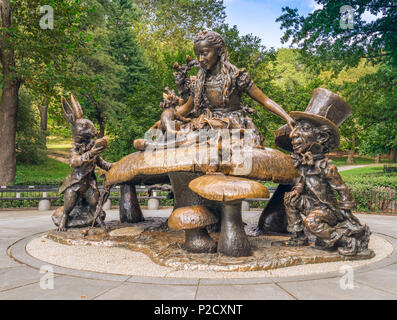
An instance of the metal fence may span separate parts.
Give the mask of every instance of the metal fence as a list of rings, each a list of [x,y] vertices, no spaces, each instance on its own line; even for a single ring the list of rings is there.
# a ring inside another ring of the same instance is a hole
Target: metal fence
[[[26,201],[28,206],[31,207],[37,205],[40,200],[50,200],[53,205],[62,205],[62,195],[58,194],[59,186],[55,185],[46,185],[44,186],[0,186],[0,208],[13,207],[13,203],[18,208],[21,201]],[[151,198],[163,199],[167,199],[168,192],[151,188],[151,193],[149,196],[149,191],[150,187],[146,186],[136,186],[136,190],[138,195],[138,199],[143,200]],[[109,198],[111,199],[120,199],[120,186],[114,186],[111,190]],[[104,188],[100,186],[99,188],[101,192]]]
[[[384,188],[384,190],[372,190],[368,191],[356,190],[352,190],[352,193],[357,205],[357,210],[363,212],[381,212],[397,214],[397,194],[396,190],[388,188]],[[45,200],[49,200],[55,204],[60,204],[62,197],[58,192],[58,186],[54,185],[48,185],[46,186],[0,186],[0,209],[5,207],[1,204],[7,201],[16,201],[31,200],[36,201]],[[136,186],[138,199],[145,200],[152,197],[162,200],[167,200],[169,192],[153,189],[153,193],[149,195],[150,186]],[[245,199],[254,204],[254,206],[263,201],[269,200],[277,187],[268,187],[271,195],[269,199]],[[120,199],[120,186],[114,186],[111,190],[110,199]]]
[[[353,197],[356,202],[357,206],[357,210],[361,212],[381,212],[386,213],[397,214],[397,193],[395,189],[385,188],[385,190],[371,190],[365,191],[359,190],[352,190]]]
[[[383,166],[383,170],[385,174],[386,173],[397,172],[397,164],[387,164]]]
[[[20,201],[28,201],[28,206],[32,207],[37,205],[40,200],[50,200],[53,205],[62,205],[62,197],[58,192],[59,187],[55,185],[48,185],[44,186],[0,186],[0,208],[12,207],[15,203],[15,207],[19,207]],[[142,201],[147,200],[151,198],[155,198],[164,202],[164,204],[173,205],[172,196],[170,200],[171,192],[169,191],[165,191],[161,189],[156,189],[157,185],[155,186],[136,186],[137,198]],[[113,186],[110,192],[109,199],[114,200],[120,199],[120,186]],[[266,201],[270,199],[276,188],[277,187],[268,187],[271,195],[269,199],[245,199],[249,202],[255,202]],[[100,186],[99,188],[101,192],[104,188]],[[7,203],[7,206],[3,205]]]

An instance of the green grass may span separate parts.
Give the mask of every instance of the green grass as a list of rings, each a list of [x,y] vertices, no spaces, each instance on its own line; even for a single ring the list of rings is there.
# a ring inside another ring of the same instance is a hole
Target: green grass
[[[375,160],[374,158],[362,157],[356,157],[354,158],[355,162],[354,165],[373,164],[375,164]],[[337,166],[346,166],[346,161],[347,157],[338,157],[336,158],[331,158],[332,162]],[[381,159],[381,162],[384,163],[389,163],[391,162],[387,159]]]
[[[47,145],[48,153],[50,154],[59,156],[64,157],[68,157],[70,150],[71,149],[73,140],[70,138],[62,138],[54,136],[49,136],[47,139]]]
[[[39,165],[17,164],[16,184],[21,185],[57,185],[61,184],[66,177],[71,171],[71,168],[66,164],[56,160],[49,158],[43,163]]]
[[[375,189],[381,187],[386,187],[391,188],[397,190],[397,173],[383,173],[383,166],[371,166],[367,167],[352,169],[340,172],[343,179],[351,188],[355,189],[366,190]]]

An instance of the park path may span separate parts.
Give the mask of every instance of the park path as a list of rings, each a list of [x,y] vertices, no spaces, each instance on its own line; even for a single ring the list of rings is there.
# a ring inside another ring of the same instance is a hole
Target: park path
[[[348,170],[353,169],[367,167],[379,166],[383,166],[385,164],[377,164],[373,163],[375,164],[371,164],[355,165],[349,165],[337,167],[339,172]]]

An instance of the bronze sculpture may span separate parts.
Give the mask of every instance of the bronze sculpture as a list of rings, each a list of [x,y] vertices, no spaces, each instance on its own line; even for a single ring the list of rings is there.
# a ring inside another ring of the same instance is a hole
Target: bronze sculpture
[[[267,188],[258,182],[252,180],[215,173],[216,174],[207,174],[189,182],[190,189],[204,198],[215,201],[221,202],[221,227],[217,251],[225,255],[238,257],[243,256],[248,256],[252,254],[251,246],[245,233],[242,220],[241,205],[242,200],[248,198],[266,198],[270,195]]]
[[[192,253],[209,254],[217,252],[228,258],[243,261],[236,257],[256,257],[268,249],[258,250],[263,243],[251,237],[264,237],[248,227],[244,229],[241,212],[241,201],[246,198],[268,198],[269,192],[263,185],[253,180],[272,181],[280,185],[261,217],[259,225],[273,224],[272,228],[284,231],[288,222],[288,230],[294,234],[286,244],[303,248],[286,248],[291,251],[307,250],[302,246],[308,243],[307,234],[316,236],[316,246],[325,249],[337,249],[332,257],[368,258],[374,254],[368,248],[370,232],[367,226],[363,226],[351,213],[353,203],[350,192],[339,176],[335,167],[327,162],[325,154],[337,146],[339,142],[338,126],[350,115],[350,109],[339,97],[324,89],[316,89],[306,113],[292,112],[290,116],[279,106],[267,97],[255,86],[246,70],[235,67],[228,61],[225,42],[219,34],[211,31],[203,31],[196,36],[194,47],[198,61],[187,58],[184,65],[175,64],[175,78],[179,96],[167,88],[160,106],[164,109],[160,119],[149,131],[155,131],[156,140],[151,136],[133,141],[137,151],[112,164],[105,163],[99,156],[106,146],[106,140],[93,141],[93,133],[86,140],[85,150],[98,158],[89,165],[84,167],[84,160],[79,164],[86,169],[87,177],[91,177],[96,164],[109,171],[105,174],[105,188],[98,202],[98,193],[92,188],[93,198],[86,200],[91,204],[98,203],[94,217],[92,204],[84,218],[67,219],[68,215],[62,214],[61,231],[74,221],[84,225],[97,224],[104,228],[102,206],[108,197],[112,185],[121,184],[120,221],[131,223],[143,222],[143,216],[137,199],[135,185],[171,183],[175,199],[173,211],[167,223],[170,230],[183,230],[184,234],[168,231],[165,223],[137,239],[137,246],[158,236],[161,247],[166,246],[167,254],[175,250],[183,261],[186,257],[179,249]],[[240,104],[244,92],[267,109],[284,119],[288,123],[276,132],[276,145],[293,152],[292,156],[263,146],[263,138],[249,116],[253,110]],[[85,193],[93,183],[81,180],[74,182],[68,178],[64,188],[80,199],[86,197]],[[226,146],[221,133],[225,131],[231,136],[233,129],[241,135],[237,141],[227,140]],[[215,162],[208,162],[206,157],[211,150],[206,149],[215,140]],[[191,67],[200,67],[197,76],[187,77]],[[65,202],[67,208],[80,212],[75,202]],[[70,121],[73,125],[82,114],[81,108]],[[332,191],[338,191],[340,199],[338,203],[333,195]],[[200,140],[201,131],[209,133],[204,140]],[[272,253],[278,258],[279,249],[271,248]],[[277,246],[285,250],[285,242],[279,241]],[[242,162],[232,161],[236,153]],[[77,102],[72,96],[72,104],[76,111]],[[66,117],[68,105],[63,98]],[[100,229],[106,238],[110,233]],[[325,251],[310,249],[326,255]],[[174,237],[183,241],[173,242]],[[115,224],[107,224],[111,230]],[[229,157],[223,158],[225,150]],[[84,151],[77,156],[83,158]],[[195,260],[188,255],[186,259]]]
[[[288,231],[293,233],[288,245],[305,245],[308,241],[305,230],[316,237],[316,246],[329,250],[337,249],[340,254],[346,256],[352,256],[368,250],[368,245],[370,233],[368,226],[362,226],[360,222],[351,212],[354,206],[354,202],[350,190],[344,183],[335,165],[329,163],[326,154],[339,146],[340,138],[338,128],[344,120],[350,116],[352,112],[349,106],[337,95],[326,89],[318,88],[313,91],[313,95],[305,112],[291,112],[291,116],[295,119],[296,124],[292,130],[284,126],[276,132],[276,145],[293,152],[291,156],[299,173],[299,179],[290,192],[286,193],[284,199],[288,224]],[[337,200],[334,193],[339,193],[339,202]]]
[[[151,129],[157,129],[158,139],[153,141],[152,137],[134,140],[134,147],[142,152],[134,153],[120,160],[106,175],[105,183],[107,191],[113,184],[120,183],[130,185],[150,181],[155,183],[171,181],[175,197],[174,209],[198,205],[205,206],[221,220],[223,210],[220,203],[192,192],[188,186],[190,181],[204,174],[217,172],[259,180],[272,180],[279,183],[290,184],[296,175],[291,159],[280,151],[262,147],[263,138],[249,116],[252,110],[241,105],[242,94],[246,93],[265,108],[279,116],[292,126],[293,120],[283,109],[260,91],[253,82],[245,69],[239,69],[229,62],[224,40],[218,33],[211,31],[203,31],[195,37],[194,47],[198,62],[187,57],[186,65],[173,65],[176,70],[174,74],[181,98],[170,91],[163,95],[162,107],[166,106],[161,118]],[[243,230],[240,226],[237,230],[242,243],[235,242],[222,251],[227,255],[242,256],[251,253]],[[221,134],[226,131],[231,136],[234,129],[240,135],[238,139],[226,145],[220,145]],[[206,145],[215,141],[215,162],[208,161]],[[188,78],[187,73],[191,68],[199,65],[200,69],[197,76]],[[241,207],[233,212],[237,222],[241,220]],[[233,162],[235,154],[240,154],[241,163]],[[208,136],[203,140],[199,139],[200,134],[206,131]],[[226,162],[223,156],[225,150],[231,155]],[[243,168],[248,159],[253,161],[248,168]],[[172,160],[168,161],[169,156]]]
[[[225,43],[223,38],[217,33],[213,31],[204,31],[196,35],[194,42],[194,49],[199,63],[187,56],[187,63],[183,66],[175,65],[176,71],[174,75],[181,95],[186,99],[185,103],[176,107],[173,119],[189,116],[192,120],[175,122],[181,131],[188,133],[202,129],[241,129],[242,134],[250,134],[253,146],[262,146],[263,138],[249,116],[253,110],[241,105],[241,97],[244,92],[270,111],[283,119],[291,126],[294,120],[280,106],[265,95],[253,82],[248,72],[244,69],[239,69],[229,62]],[[196,77],[187,78],[187,70],[200,64],[200,69]],[[145,150],[149,142],[138,140],[134,145],[140,150]],[[175,129],[169,128],[169,132],[174,133]],[[163,121],[159,123],[171,123]]]
[[[113,165],[105,161],[99,155],[104,151],[107,146],[107,141],[106,137],[100,139],[94,140],[97,135],[97,130],[91,121],[87,119],[83,119],[83,111],[77,99],[71,95],[71,106],[66,99],[62,96],[62,104],[65,116],[67,120],[72,126],[73,137],[74,141],[70,156],[70,163],[72,171],[62,184],[59,190],[60,194],[63,194],[64,202],[64,206],[58,209],[52,217],[54,222],[58,227],[58,231],[63,231],[70,227],[80,227],[87,226],[95,222],[104,227],[105,212],[101,211],[98,219],[94,222],[94,214],[96,209],[99,197],[95,173],[96,165],[107,172]]]

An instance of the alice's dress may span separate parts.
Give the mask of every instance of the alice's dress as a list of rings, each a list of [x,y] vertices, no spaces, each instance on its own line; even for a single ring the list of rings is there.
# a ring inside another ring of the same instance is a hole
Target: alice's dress
[[[199,107],[188,116],[199,121],[193,122],[182,126],[191,130],[195,130],[204,128],[213,128],[212,123],[215,123],[217,129],[241,129],[242,134],[248,135],[252,145],[262,145],[263,141],[263,137],[249,116],[250,112],[250,108],[241,105],[241,98],[243,93],[249,91],[253,84],[249,73],[244,69],[233,68],[227,102],[224,101],[224,96],[223,89],[225,81],[221,73],[214,76],[207,76],[203,87]],[[196,87],[197,83],[193,82],[191,93],[197,94]],[[201,120],[205,119],[205,123]]]

